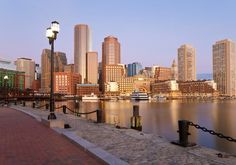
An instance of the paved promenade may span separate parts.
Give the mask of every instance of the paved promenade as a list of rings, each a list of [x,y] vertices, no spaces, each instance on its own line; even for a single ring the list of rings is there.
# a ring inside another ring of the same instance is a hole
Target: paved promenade
[[[200,146],[185,148],[173,145],[167,140],[156,135],[151,134],[147,134],[130,129],[117,129],[112,125],[107,124],[103,123],[97,124],[92,121],[72,115],[68,114],[66,115],[60,112],[56,112],[57,118],[63,120],[73,127],[69,129],[58,129],[56,130],[65,136],[74,139],[85,139],[81,141],[87,141],[85,146],[85,148],[87,144],[87,150],[94,151],[94,148],[100,148],[108,153],[101,152],[101,157],[105,154],[109,153],[122,161],[122,163],[113,163],[116,164],[125,164],[123,161],[133,165],[147,165],[151,164],[160,165],[186,165],[184,164],[193,165],[236,165],[236,156]],[[38,121],[42,118],[46,118],[49,112],[44,110],[34,109],[27,107],[15,106],[11,106],[16,109],[25,111],[24,112],[34,116]],[[220,152],[221,157],[217,157]]]
[[[86,152],[84,150],[53,130],[45,126],[33,118],[23,113],[13,109],[5,107],[0,107],[0,165],[76,165],[80,164],[89,165],[105,164],[93,156]]]

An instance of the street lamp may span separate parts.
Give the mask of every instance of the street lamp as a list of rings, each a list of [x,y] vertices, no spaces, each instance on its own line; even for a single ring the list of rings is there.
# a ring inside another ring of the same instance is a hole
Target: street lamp
[[[4,78],[4,86],[5,90],[4,88],[5,92],[5,104],[7,104],[8,88],[7,90],[7,82],[9,78],[8,79],[8,75],[5,75]]]
[[[51,27],[47,28],[46,32],[46,36],[49,40],[49,44],[51,45],[51,71],[50,76],[51,74],[50,89],[51,87],[50,92],[50,113],[48,117],[48,120],[51,120],[56,119],[56,116],[54,112],[54,89],[53,84],[54,86],[53,80],[54,64],[54,42],[56,39],[60,29],[59,27],[59,23],[57,21],[54,21],[51,23]]]

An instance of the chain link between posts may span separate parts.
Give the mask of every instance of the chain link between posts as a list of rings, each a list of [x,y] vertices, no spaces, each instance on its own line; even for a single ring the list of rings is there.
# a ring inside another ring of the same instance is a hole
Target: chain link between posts
[[[225,139],[231,142],[236,142],[236,139],[232,138],[233,137],[226,136],[221,133],[218,133],[213,130],[210,130],[204,127],[199,126],[201,125],[195,124],[193,122],[189,122],[190,127],[191,126],[195,126],[194,127],[203,131],[206,132],[210,133],[211,135],[215,135],[220,138]]]

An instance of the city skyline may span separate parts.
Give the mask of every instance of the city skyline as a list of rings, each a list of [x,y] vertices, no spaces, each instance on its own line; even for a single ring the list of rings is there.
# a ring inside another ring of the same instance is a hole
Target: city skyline
[[[56,43],[55,50],[67,53],[68,63],[74,63],[73,56],[74,52],[73,29],[76,24],[87,24],[91,29],[93,37],[93,50],[98,52],[99,61],[101,61],[102,51],[102,42],[105,36],[113,35],[118,38],[122,47],[121,52],[121,63],[126,64],[134,62],[141,62],[143,66],[150,66],[155,65],[166,66],[170,66],[173,59],[177,59],[177,48],[183,44],[192,44],[196,49],[196,63],[197,73],[212,73],[212,46],[216,41],[228,38],[236,40],[235,24],[233,21],[234,10],[236,3],[230,0],[225,2],[217,1],[201,1],[188,3],[184,0],[172,3],[164,1],[153,1],[149,0],[148,3],[132,0],[127,2],[123,1],[109,3],[105,0],[97,2],[93,1],[70,1],[70,3],[61,1],[48,1],[33,2],[26,0],[22,2],[13,1],[4,1],[0,2],[2,9],[0,13],[2,31],[0,33],[1,37],[0,42],[0,57],[6,59],[15,60],[19,57],[24,57],[33,59],[36,63],[40,63],[40,57],[42,49],[49,48],[47,37],[45,37],[45,33],[48,23],[56,19],[61,25],[60,35]],[[47,6],[55,6],[54,12]]]

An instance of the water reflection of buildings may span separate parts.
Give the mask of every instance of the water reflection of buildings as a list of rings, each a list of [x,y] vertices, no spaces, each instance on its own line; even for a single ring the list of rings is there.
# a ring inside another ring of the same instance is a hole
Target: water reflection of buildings
[[[229,103],[223,102],[219,102],[214,104],[215,118],[212,123],[213,123],[213,130],[220,133],[224,134],[225,136],[229,136],[233,138],[236,138],[236,131],[235,133],[236,127],[236,122],[235,117],[236,113],[235,108],[236,104],[235,101],[230,101]],[[221,150],[223,149],[230,153],[235,154],[236,154],[236,149],[235,151],[236,145],[236,144],[232,142],[227,141],[226,139],[222,139],[215,136],[213,138],[215,141],[215,145],[216,149]]]

